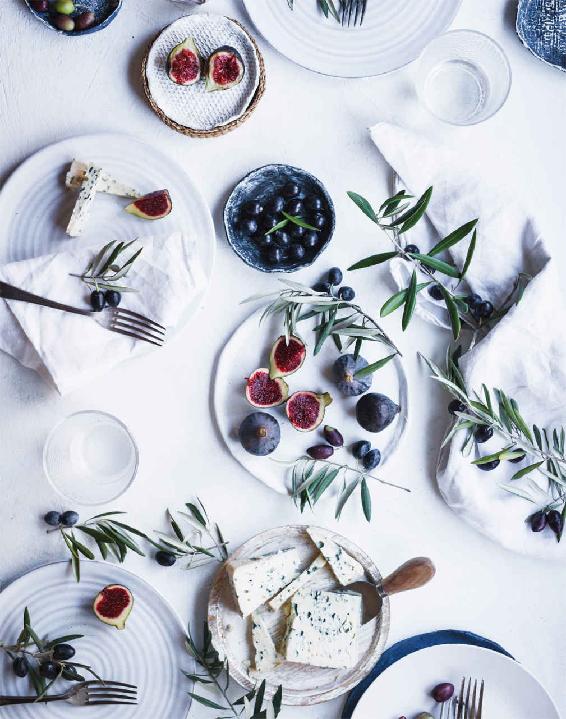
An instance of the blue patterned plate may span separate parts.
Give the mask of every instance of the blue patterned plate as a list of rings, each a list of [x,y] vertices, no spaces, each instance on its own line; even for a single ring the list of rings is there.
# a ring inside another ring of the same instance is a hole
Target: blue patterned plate
[[[566,72],[566,3],[562,0],[519,0],[517,19],[517,32],[521,40],[530,51],[545,62]]]
[[[53,25],[50,19],[50,12],[38,12],[32,5],[32,0],[25,0],[31,12],[45,25],[49,28],[63,35],[74,36],[80,36],[93,33],[103,29],[109,25],[114,19],[121,9],[123,0],[82,0],[76,3],[78,10],[69,17],[73,17],[85,11],[92,11],[95,15],[95,19],[94,24],[83,30],[65,31],[58,28]]]

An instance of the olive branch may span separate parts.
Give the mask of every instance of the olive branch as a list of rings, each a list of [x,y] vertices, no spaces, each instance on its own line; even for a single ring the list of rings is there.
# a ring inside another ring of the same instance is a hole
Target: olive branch
[[[468,392],[458,365],[460,347],[454,354],[448,352],[445,372],[423,355],[418,353],[431,370],[433,379],[441,383],[454,399],[450,406],[455,419],[443,442],[442,447],[449,443],[457,433],[463,431],[466,435],[460,451],[465,455],[469,455],[480,431],[485,438],[495,434],[501,441],[503,446],[496,451],[472,460],[472,464],[479,467],[493,469],[503,461],[522,462],[527,456],[535,460],[514,473],[509,483],[501,485],[504,490],[530,502],[540,505],[541,495],[545,503],[542,513],[556,512],[560,514],[560,521],[555,514],[553,518],[555,535],[560,542],[566,515],[566,431],[564,427],[544,428],[528,423],[521,414],[517,401],[500,389],[489,390],[483,383],[480,392]],[[546,491],[529,476],[535,472],[545,478],[547,485]],[[524,480],[518,487],[514,484],[519,480]]]

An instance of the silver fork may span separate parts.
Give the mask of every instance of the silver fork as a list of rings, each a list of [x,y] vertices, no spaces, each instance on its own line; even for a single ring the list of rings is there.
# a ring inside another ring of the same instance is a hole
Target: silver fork
[[[367,7],[367,0],[340,0],[341,10],[341,21],[342,25],[348,25],[346,26],[361,24],[364,19]]]
[[[466,678],[464,677],[461,684],[460,691],[458,699],[453,701],[453,719],[482,719],[484,691],[485,684],[482,678],[478,692],[478,680],[473,680],[469,677],[466,683]]]
[[[95,312],[91,310],[78,308],[41,297],[15,287],[0,281],[0,298],[26,302],[74,314],[88,316],[110,331],[125,335],[158,346],[164,345],[166,329],[160,324],[138,313],[120,307],[116,308],[107,308],[101,312]]]
[[[92,680],[82,682],[74,686],[66,692],[60,694],[45,696],[40,699],[36,696],[0,696],[0,706],[5,706],[23,704],[41,704],[59,701],[66,701],[76,706],[121,705],[137,705],[137,687],[134,685],[111,681]]]

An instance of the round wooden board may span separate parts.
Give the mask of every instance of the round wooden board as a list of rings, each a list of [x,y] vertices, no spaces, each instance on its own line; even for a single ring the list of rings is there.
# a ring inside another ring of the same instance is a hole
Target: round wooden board
[[[384,596],[381,616],[363,626],[360,635],[360,659],[353,669],[337,670],[284,662],[266,675],[266,695],[272,696],[279,685],[283,685],[283,703],[289,705],[312,705],[331,700],[349,691],[367,675],[382,654],[387,639],[390,622],[389,598]],[[251,690],[257,685],[259,677],[250,672],[253,656],[249,621],[240,615],[224,564],[214,579],[209,598],[208,621],[214,645],[218,652],[228,660],[231,677],[246,689]],[[299,550],[303,570],[316,556],[318,551],[306,531],[307,525],[287,525],[260,533],[242,545],[231,555],[231,559],[242,559],[256,557],[293,547]],[[381,585],[382,577],[377,567],[368,555],[346,538],[320,527],[364,567],[369,581]],[[275,613],[263,608],[262,612],[276,646],[285,626],[283,609]],[[328,570],[308,586],[312,588],[325,589],[337,589],[341,587]]]

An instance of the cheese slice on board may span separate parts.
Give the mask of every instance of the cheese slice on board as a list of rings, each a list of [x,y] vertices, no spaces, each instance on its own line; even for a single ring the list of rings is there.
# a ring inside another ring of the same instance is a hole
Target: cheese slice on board
[[[311,564],[295,579],[285,587],[274,597],[268,602],[268,606],[273,610],[277,610],[298,591],[302,588],[322,569],[327,566],[327,561],[323,555],[319,554]]]
[[[360,595],[347,592],[333,592],[303,589],[299,591],[293,598],[287,626],[287,631],[283,641],[282,652],[287,661],[320,667],[341,669],[355,666],[359,658],[358,639],[361,624],[362,600]]]
[[[283,588],[300,574],[300,561],[297,549],[292,548],[262,557],[239,560],[229,560],[226,565],[228,576],[232,585],[240,610],[244,617],[248,616],[256,609],[267,602]]]
[[[271,671],[280,663],[280,659],[264,619],[258,611],[251,613],[251,623],[252,641],[254,648],[254,667],[255,673],[262,675]]]
[[[92,204],[95,198],[100,180],[102,175],[102,169],[92,165],[88,167],[66,231],[69,236],[73,237],[77,237],[81,235],[86,225]]]
[[[307,532],[314,543],[325,558],[337,579],[343,587],[353,582],[364,580],[367,578],[364,570],[361,564],[349,554],[343,547],[333,540],[329,534],[323,530],[308,527]]]
[[[108,172],[101,170],[101,175],[98,188],[99,192],[110,194],[123,197],[138,199],[142,193],[114,179]],[[73,159],[69,171],[67,172],[65,184],[70,189],[79,189],[84,181],[89,165]]]

